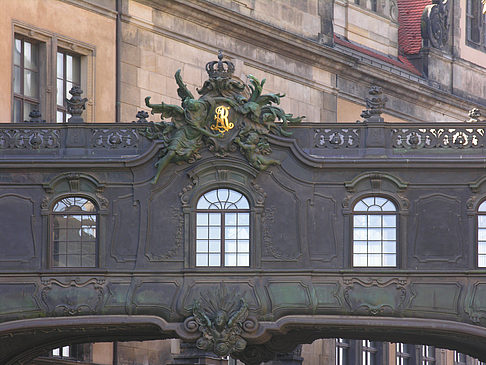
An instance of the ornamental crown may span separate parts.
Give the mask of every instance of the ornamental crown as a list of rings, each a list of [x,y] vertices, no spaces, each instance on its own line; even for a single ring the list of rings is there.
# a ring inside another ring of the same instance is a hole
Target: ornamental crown
[[[235,67],[233,63],[229,61],[222,61],[223,57],[222,50],[218,50],[218,61],[213,61],[206,64],[206,70],[210,78],[214,79],[219,78],[231,78],[232,75],[235,69]]]

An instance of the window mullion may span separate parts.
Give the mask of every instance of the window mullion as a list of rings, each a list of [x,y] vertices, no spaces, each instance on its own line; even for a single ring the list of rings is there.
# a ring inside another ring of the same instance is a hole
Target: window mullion
[[[222,264],[222,266],[226,266],[225,253],[225,212],[222,211],[220,214],[221,216],[221,228],[220,243],[220,247],[221,257],[220,261]]]

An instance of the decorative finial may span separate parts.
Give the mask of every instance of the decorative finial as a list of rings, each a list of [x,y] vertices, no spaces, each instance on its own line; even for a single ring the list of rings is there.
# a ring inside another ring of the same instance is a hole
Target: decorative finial
[[[68,92],[72,95],[71,99],[66,99],[68,106],[68,112],[73,116],[68,119],[68,123],[75,123],[75,124],[84,122],[83,118],[80,116],[85,109],[85,105],[88,100],[87,98],[80,98],[83,92],[81,88],[77,86],[75,86]]]
[[[229,61],[223,61],[223,51],[219,49],[218,54],[218,61],[213,61],[206,64],[206,70],[210,78],[214,79],[221,78],[231,78],[232,75],[235,69],[235,67],[233,63]],[[217,63],[217,67],[215,67],[216,65]]]
[[[29,122],[45,122],[45,120],[42,120],[42,116],[40,112],[37,108],[34,108],[29,114]]]
[[[139,118],[133,123],[146,123],[148,122],[146,118],[150,117],[149,116],[148,112],[144,111],[145,110],[141,110],[137,112],[136,117],[137,118]]]
[[[384,108],[387,101],[388,100],[386,96],[383,96],[382,89],[380,86],[372,85],[367,93],[369,94],[366,100],[366,104],[368,109],[364,110],[360,115],[367,120],[376,121],[384,121],[381,117]]]

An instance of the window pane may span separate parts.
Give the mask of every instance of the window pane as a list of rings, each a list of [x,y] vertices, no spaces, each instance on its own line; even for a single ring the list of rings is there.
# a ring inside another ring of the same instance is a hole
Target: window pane
[[[19,39],[15,39],[14,52],[14,65],[18,65],[19,67],[21,64],[21,45],[22,41]]]
[[[32,71],[24,69],[24,95],[27,96],[35,98],[39,97],[38,96],[38,76],[37,72]]]
[[[369,228],[368,231],[368,240],[380,240],[382,239],[381,230],[380,228]]]
[[[481,228],[486,228],[486,215],[479,215],[478,218],[478,226]]]
[[[366,211],[368,210],[368,206],[363,203],[365,202],[361,201],[357,203],[354,208],[354,211]]]
[[[237,260],[238,261],[237,264],[239,266],[249,266],[249,255],[247,254],[239,254]]]
[[[353,223],[354,227],[366,227],[367,225],[367,216],[365,215],[355,215],[353,218]]]
[[[383,261],[383,266],[396,266],[396,255],[394,254],[384,254],[383,257],[384,263]]]
[[[219,226],[215,227],[214,226],[210,226],[209,229],[209,238],[212,239],[220,239],[221,237],[221,229]]]
[[[249,253],[249,241],[247,240],[239,240],[238,243],[238,252],[241,253]]]
[[[478,229],[478,240],[483,241],[485,241],[486,239],[486,229]]]
[[[396,229],[394,228],[384,228],[383,231],[383,239],[386,240],[395,240],[396,238]]]
[[[369,266],[381,266],[382,264],[381,259],[381,255],[379,254],[369,254],[368,257],[368,262]]]
[[[209,248],[208,247],[208,241],[206,240],[197,240],[196,245],[196,252],[199,253],[207,253]]]
[[[21,76],[21,71],[20,67],[16,66],[14,66],[14,83],[14,92],[18,94],[21,94],[21,81],[22,83]]]
[[[486,255],[479,255],[478,258],[478,267],[486,267]]]
[[[246,227],[242,227],[238,229],[238,239],[249,239],[249,228]]]
[[[380,215],[369,215],[368,218],[368,226],[371,227],[381,227],[382,225],[382,216]]]
[[[218,240],[209,240],[209,252],[215,253],[219,253],[220,251],[220,241]]]
[[[234,240],[226,240],[225,245],[225,251],[228,252],[235,253],[237,252],[237,248],[236,241]]]
[[[209,237],[209,232],[208,227],[197,227],[196,238],[199,239],[208,239]]]
[[[249,225],[249,213],[238,213],[238,225]]]
[[[18,99],[14,98],[14,103],[13,107],[14,113],[13,121],[16,122],[21,122],[21,101]]]
[[[383,243],[383,252],[386,253],[396,253],[396,245],[395,241],[386,241],[384,242]]]
[[[56,116],[56,122],[59,123],[63,123],[64,121],[64,113],[60,111],[57,111]]]
[[[220,254],[209,254],[209,266],[219,266],[221,265],[220,260]]]
[[[78,56],[66,55],[66,78],[67,80],[79,85],[80,83],[80,57]]]
[[[234,253],[228,253],[226,254],[225,255],[225,266],[236,266],[237,264],[237,255]]]
[[[210,213],[209,216],[209,225],[214,226],[220,226],[221,224],[221,214],[219,213]]]
[[[367,241],[354,241],[354,253],[367,253]]]
[[[33,44],[27,41],[24,41],[24,67],[28,69],[33,71],[37,71],[38,62],[37,59],[37,50],[38,48],[36,44]]]
[[[482,212],[486,212],[486,201],[485,201],[483,202],[482,202],[478,209],[478,211]]]
[[[390,201],[387,202],[387,203],[382,206],[382,210],[385,211],[393,212],[396,211],[396,208],[394,204]]]
[[[225,216],[225,224],[228,225],[236,225],[237,221],[237,213],[226,213]]]
[[[23,111],[24,115],[23,119],[25,120],[29,120],[30,119],[29,115],[31,111],[37,107],[37,104],[27,103],[29,102],[24,102],[24,109]]]
[[[66,99],[70,99],[71,95],[69,93],[70,90],[72,89],[73,85],[71,82],[66,82],[65,97]]]
[[[208,266],[208,258],[207,254],[196,254],[196,266]]]
[[[225,239],[234,239],[238,238],[236,236],[237,232],[236,227],[226,227],[225,232]]]
[[[353,265],[359,267],[367,266],[367,255],[365,254],[354,254],[353,257]]]
[[[67,266],[70,267],[80,267],[81,265],[81,256],[79,255],[68,255],[67,258]]]
[[[394,215],[383,215],[383,226],[386,227],[396,227],[396,216]]]
[[[64,90],[63,81],[59,79],[57,79],[57,105],[62,106],[64,105]]]
[[[59,52],[57,52],[57,78],[63,79],[64,77],[64,61],[63,54]]]
[[[354,234],[353,236],[354,240],[367,240],[367,229],[365,228],[356,228],[353,230]]]
[[[368,244],[368,252],[371,253],[381,253],[382,245],[381,246],[381,241],[370,241]]]

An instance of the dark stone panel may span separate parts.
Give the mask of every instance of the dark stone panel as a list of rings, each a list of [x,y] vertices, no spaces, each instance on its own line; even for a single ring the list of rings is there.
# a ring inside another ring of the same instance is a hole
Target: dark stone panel
[[[465,310],[471,320],[477,324],[486,325],[486,283],[482,283],[476,282],[473,287],[468,290],[472,291],[470,292],[466,301]]]
[[[326,313],[333,310],[341,310],[342,306],[341,300],[339,295],[340,287],[339,283],[318,283],[314,282],[313,285],[315,295],[317,303],[317,309],[320,309],[326,312]]]
[[[38,240],[37,232],[35,232],[36,218],[34,215],[34,202],[30,197],[13,194],[7,194],[0,197],[0,232],[2,232],[1,244],[2,248],[2,254],[0,257],[0,261],[20,263],[26,263],[33,259],[37,256],[36,247]]]
[[[277,261],[298,262],[303,258],[302,245],[302,228],[304,224],[301,209],[301,201],[299,198],[302,194],[292,189],[291,182],[274,179],[272,182],[267,182],[263,187],[267,195],[265,202],[263,225],[263,235],[262,260]]]
[[[173,312],[173,306],[177,298],[180,289],[178,283],[174,281],[163,282],[153,281],[138,281],[135,286],[129,305],[131,308],[131,314],[152,314],[161,315],[166,318],[170,317]]]
[[[112,218],[113,226],[113,233],[110,248],[110,255],[118,262],[134,261],[136,259],[138,246],[140,237],[140,227],[141,223],[140,218],[140,207],[138,201],[134,201],[132,195],[118,197],[118,198],[113,201],[113,214]]]
[[[311,261],[319,261],[319,263],[313,263],[313,265],[319,265],[323,262],[327,263],[335,260],[337,256],[337,242],[335,229],[336,225],[336,202],[333,198],[324,196],[319,194],[314,194],[313,199],[307,200],[307,215],[306,219],[307,235],[307,240],[309,248],[309,252]]]
[[[1,295],[0,306],[0,316],[11,313],[20,314],[26,312],[39,311],[40,309],[35,299],[36,285],[34,284],[13,284],[0,283],[0,290]]]
[[[410,237],[413,243],[413,256],[418,262],[430,264],[431,263],[458,263],[459,260],[464,259],[464,233],[462,227],[464,227],[461,214],[462,210],[460,199],[442,194],[432,194],[420,197],[416,202],[415,207],[414,224],[415,228]]]
[[[459,283],[448,283],[432,282],[430,283],[415,283],[411,284],[412,297],[410,305],[407,310],[412,312],[411,315],[415,312],[424,312],[433,313],[438,316],[441,314],[452,314],[457,315],[459,311],[458,305],[462,287]]]
[[[100,313],[104,305],[107,295],[107,290],[105,280],[93,278],[86,280],[61,280],[55,279],[43,280],[40,291],[41,302],[46,313],[50,316],[79,315],[93,314]]]
[[[130,288],[130,283],[110,283],[106,286],[108,290],[106,302],[104,309],[104,311],[109,313],[112,312],[116,313],[120,313],[120,312],[120,308],[124,308],[121,312],[124,312],[124,309],[127,306],[127,301],[128,295]]]
[[[372,281],[363,281],[359,279],[352,279],[345,281],[344,298],[351,311],[359,314],[384,315],[391,315],[400,311],[407,297],[407,288],[404,282],[398,279],[394,279],[386,281],[370,280]]]
[[[271,281],[265,286],[271,303],[272,312],[276,312],[287,311],[293,309],[298,309],[303,312],[312,308],[308,285],[300,281],[278,281],[280,282]]]
[[[182,253],[184,225],[183,213],[179,196],[183,187],[187,182],[178,175],[172,174],[154,189],[149,198],[148,203],[147,234],[147,240],[145,246],[145,255],[149,261],[154,262],[177,260],[182,260]]]

